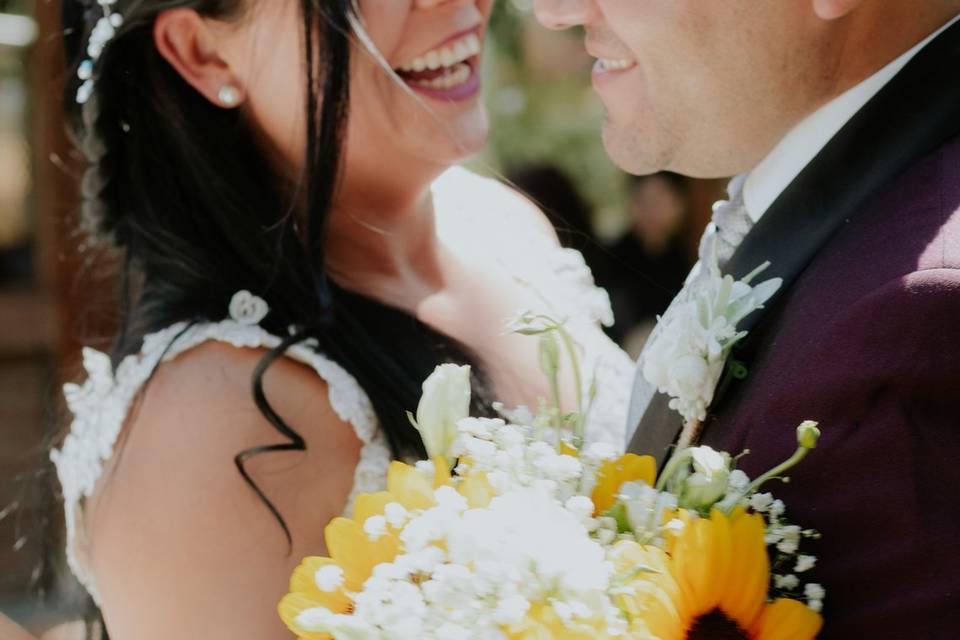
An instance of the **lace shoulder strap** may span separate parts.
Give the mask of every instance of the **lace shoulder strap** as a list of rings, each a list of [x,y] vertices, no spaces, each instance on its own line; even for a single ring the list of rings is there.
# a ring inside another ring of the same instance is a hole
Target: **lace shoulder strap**
[[[107,355],[88,348],[83,350],[83,363],[88,377],[83,384],[67,384],[64,388],[67,405],[73,416],[72,426],[60,449],[51,452],[51,459],[56,466],[63,493],[67,534],[67,558],[72,570],[92,595],[99,600],[88,560],[86,533],[82,518],[84,502],[92,495],[122,431],[128,412],[145,384],[158,366],[206,342],[217,341],[241,348],[276,348],[282,340],[261,328],[258,323],[270,312],[264,301],[245,290],[236,294],[231,301],[229,318],[220,322],[190,325],[179,323],[145,337],[141,351],[124,359],[114,371]],[[285,355],[314,369],[327,383],[331,406],[341,419],[352,426],[363,445],[348,506],[348,512],[357,493],[381,490],[390,460],[390,451],[381,432],[370,400],[354,378],[339,365],[314,349],[315,345],[306,342],[292,346]]]

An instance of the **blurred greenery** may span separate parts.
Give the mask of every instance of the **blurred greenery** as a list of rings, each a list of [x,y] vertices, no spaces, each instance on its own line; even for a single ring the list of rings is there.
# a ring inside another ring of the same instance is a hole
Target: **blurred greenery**
[[[569,176],[592,207],[594,227],[601,237],[614,236],[625,223],[626,176],[611,163],[603,148],[600,131],[604,115],[603,108],[590,83],[592,61],[583,50],[582,31],[550,32],[536,23],[531,10],[532,0],[498,0],[492,17],[485,73],[486,93],[491,122],[490,148],[480,160],[502,174],[532,164],[552,164]]]

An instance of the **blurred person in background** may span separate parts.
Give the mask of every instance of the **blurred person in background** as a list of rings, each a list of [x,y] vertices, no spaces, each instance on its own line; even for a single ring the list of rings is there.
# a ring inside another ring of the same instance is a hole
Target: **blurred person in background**
[[[629,226],[609,250],[613,267],[598,272],[598,281],[610,294],[616,322],[607,332],[633,356],[637,357],[656,321],[656,317],[665,311],[670,302],[679,291],[694,261],[685,244],[686,232],[691,220],[691,205],[687,179],[675,173],[663,172],[646,176],[630,177],[628,198]]]

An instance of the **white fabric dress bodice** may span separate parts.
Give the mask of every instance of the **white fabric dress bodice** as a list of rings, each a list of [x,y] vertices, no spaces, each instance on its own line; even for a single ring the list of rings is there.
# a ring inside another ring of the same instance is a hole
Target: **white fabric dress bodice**
[[[582,367],[588,375],[585,386],[595,381],[596,396],[590,418],[589,441],[603,441],[621,450],[625,437],[626,414],[634,363],[603,332],[600,325],[614,321],[606,293],[595,286],[592,275],[579,252],[561,248],[541,230],[497,228],[518,219],[508,214],[518,208],[516,195],[462,169],[452,169],[439,179],[433,187],[437,210],[456,211],[455,222],[443,223],[438,215],[438,233],[443,240],[445,235],[471,234],[470,225],[480,224],[497,232],[498,248],[489,258],[510,273],[530,293],[530,309],[565,321],[568,330],[581,349]],[[246,291],[234,295],[227,320],[191,325],[182,322],[145,337],[141,351],[127,357],[114,369],[107,355],[88,348],[82,354],[88,379],[82,384],[65,384],[64,393],[74,421],[60,449],[50,452],[62,485],[67,533],[67,558],[71,569],[97,602],[99,596],[89,557],[90,542],[84,520],[84,504],[92,495],[125,425],[128,412],[157,367],[206,342],[214,341],[240,348],[275,348],[282,340],[258,326],[268,310],[264,301]],[[311,368],[328,384],[330,404],[339,417],[353,429],[363,445],[346,511],[350,511],[356,494],[383,490],[391,454],[369,398],[353,376],[307,342],[292,346],[285,355]]]

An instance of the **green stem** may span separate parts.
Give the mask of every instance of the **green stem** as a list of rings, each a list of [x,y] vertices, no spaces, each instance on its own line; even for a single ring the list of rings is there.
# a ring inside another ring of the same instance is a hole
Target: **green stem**
[[[795,466],[809,453],[810,449],[803,447],[799,447],[795,453],[787,460],[773,469],[762,475],[752,482],[746,489],[743,495],[748,495],[758,490],[763,484],[781,475]]]
[[[584,431],[585,423],[585,415],[583,409],[583,392],[582,379],[579,361],[576,351],[576,346],[570,335],[561,324],[556,324],[556,329],[560,336],[567,351],[571,364],[574,380],[578,414],[577,420],[574,432],[574,445],[578,448],[582,445],[585,435]]]
[[[559,371],[556,369],[550,377],[550,383],[554,414],[552,418],[557,435],[557,447],[559,452],[562,440],[562,400],[560,390],[559,375]]]
[[[657,482],[655,489],[659,492],[664,491],[667,483],[681,465],[686,464],[690,457],[689,451],[686,449],[676,451],[667,463]]]
[[[728,515],[744,497],[751,495],[760,489],[763,485],[771,480],[781,476],[787,471],[791,469],[801,462],[812,449],[801,445],[789,459],[759,477],[749,484],[731,504],[727,511]]]

